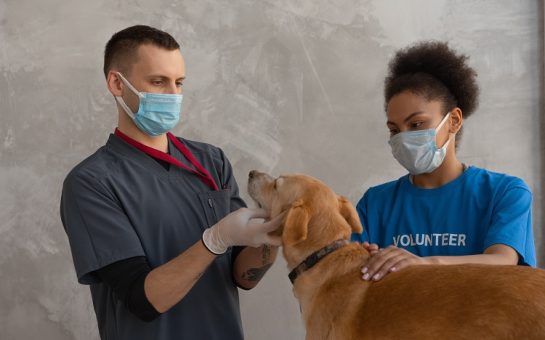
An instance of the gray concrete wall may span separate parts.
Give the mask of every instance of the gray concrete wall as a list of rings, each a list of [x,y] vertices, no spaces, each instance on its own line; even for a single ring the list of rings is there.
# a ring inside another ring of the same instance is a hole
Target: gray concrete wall
[[[317,176],[355,202],[368,186],[402,176],[403,170],[390,156],[382,104],[382,83],[388,59],[396,49],[421,39],[444,39],[471,56],[471,63],[478,71],[482,93],[480,109],[467,123],[459,154],[465,162],[522,177],[534,192],[535,232],[542,265],[543,257],[541,155],[543,72],[543,12],[541,1],[354,0],[256,1],[246,0],[152,1],[0,0],[0,339],[98,339],[88,287],[77,285],[68,244],[57,212],[62,180],[72,167],[104,143],[115,126],[116,114],[113,98],[107,92],[101,69],[104,43],[116,31],[136,23],[148,24],[169,31],[182,43],[187,65],[184,117],[175,132],[188,138],[207,141],[222,147],[230,158],[245,197],[246,175],[251,168],[275,173],[301,172]],[[302,339],[304,333],[283,260],[279,260],[257,289],[240,293],[244,325],[248,340]]]

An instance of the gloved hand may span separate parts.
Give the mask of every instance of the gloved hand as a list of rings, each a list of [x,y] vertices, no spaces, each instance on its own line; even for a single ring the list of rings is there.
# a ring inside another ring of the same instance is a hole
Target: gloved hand
[[[204,231],[202,238],[204,245],[213,253],[218,255],[226,252],[229,247],[237,245],[244,246],[258,247],[265,244],[276,246],[281,246],[281,236],[270,236],[268,233],[275,230],[281,225],[284,215],[282,214],[269,221],[262,223],[252,220],[258,218],[268,218],[268,213],[263,209],[256,209],[242,208],[227,215],[216,224]]]

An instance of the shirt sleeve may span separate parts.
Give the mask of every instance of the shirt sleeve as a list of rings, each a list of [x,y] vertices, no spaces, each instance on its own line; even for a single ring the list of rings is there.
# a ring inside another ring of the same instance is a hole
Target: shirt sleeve
[[[103,184],[98,180],[81,175],[70,174],[64,182],[61,200],[61,219],[68,237],[78,280],[81,284],[89,284],[96,283],[101,281],[95,271],[111,263],[124,259],[137,256],[145,256],[141,243],[121,205],[113,193],[107,190]]]
[[[532,203],[532,195],[528,188],[524,185],[518,185],[507,189],[496,201],[493,211],[492,221],[487,233],[484,243],[484,249],[496,244],[503,244],[511,247],[519,254],[519,264],[536,266],[535,249],[533,238],[531,209]]]
[[[367,220],[367,210],[368,190],[357,204],[356,207],[361,223],[363,227],[363,232],[360,234],[356,233],[352,233],[351,238],[352,241],[358,242],[362,243],[366,241],[369,242],[369,232],[367,226],[368,225]]]
[[[129,311],[140,319],[147,322],[153,321],[161,315],[153,306],[149,301],[145,293],[144,283],[146,276],[150,273],[151,268],[146,258],[142,256],[125,259],[111,264],[96,271],[98,275],[104,283],[108,285],[114,291],[115,295],[125,306]]]

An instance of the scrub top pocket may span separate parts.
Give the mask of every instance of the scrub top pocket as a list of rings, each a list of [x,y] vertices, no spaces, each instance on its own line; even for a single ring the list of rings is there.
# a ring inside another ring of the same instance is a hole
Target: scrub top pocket
[[[222,190],[220,191],[212,191],[200,193],[198,195],[200,201],[205,214],[208,225],[206,226],[209,227],[217,223],[221,219],[225,216],[230,213],[230,198],[231,198],[229,190]]]

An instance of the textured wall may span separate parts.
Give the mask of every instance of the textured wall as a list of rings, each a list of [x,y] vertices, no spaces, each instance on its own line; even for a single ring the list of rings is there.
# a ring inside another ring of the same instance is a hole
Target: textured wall
[[[104,143],[115,125],[116,110],[101,73],[103,46],[113,32],[139,22],[168,30],[182,43],[187,65],[186,101],[183,120],[175,132],[188,138],[207,141],[222,147],[230,158],[244,193],[247,171],[255,168],[277,173],[304,172],[318,177],[355,202],[367,187],[400,176],[403,172],[390,155],[382,105],[382,84],[387,60],[397,48],[421,39],[444,39],[471,56],[471,64],[478,69],[482,94],[480,110],[467,122],[459,156],[466,162],[522,177],[534,191],[536,236],[543,265],[542,198],[544,184],[540,181],[542,128],[543,12],[541,1],[352,0],[256,1],[251,0],[147,1],[0,0],[0,280],[0,338],[5,339],[98,339],[88,288],[77,285],[66,237],[57,212],[62,180],[72,167]],[[248,339],[303,339],[297,303],[292,295],[284,262],[280,260],[256,290],[241,293],[244,328]]]

